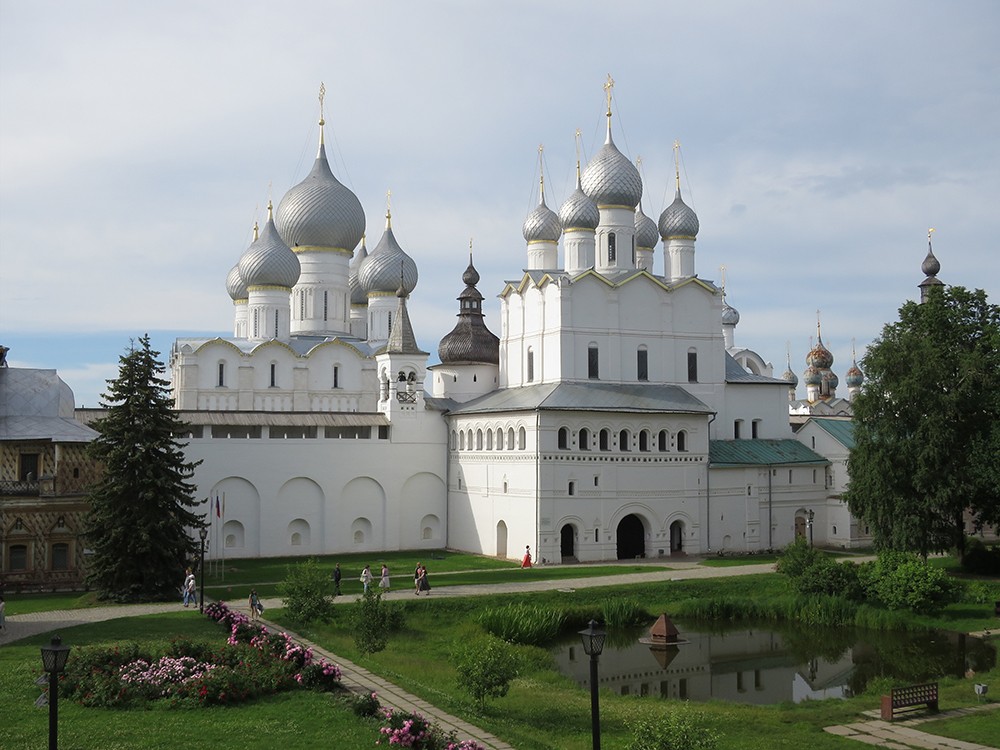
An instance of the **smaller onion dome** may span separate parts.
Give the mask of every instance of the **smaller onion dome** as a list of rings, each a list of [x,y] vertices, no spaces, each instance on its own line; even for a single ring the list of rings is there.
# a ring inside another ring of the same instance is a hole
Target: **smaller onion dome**
[[[822,380],[822,373],[815,366],[809,365],[803,373],[803,383],[806,385],[814,385],[818,386]]]
[[[301,270],[298,258],[281,238],[275,226],[272,213],[272,203],[268,203],[268,219],[258,239],[251,244],[239,261],[238,270],[248,289],[257,286],[275,286],[291,289],[298,280]]]
[[[864,376],[862,372],[855,361],[846,373],[845,381],[848,387],[855,388],[859,387],[863,384]]]
[[[789,383],[789,385],[793,387],[798,385],[798,378],[794,372],[789,368],[782,374],[782,380],[783,380]]]
[[[247,286],[242,277],[239,270],[239,266],[237,263],[229,272],[227,276],[226,283],[227,292],[233,301],[244,300],[248,298]]]
[[[649,217],[645,215],[640,204],[636,206],[635,219],[635,240],[637,248],[654,249],[660,238],[658,232],[656,223]]]
[[[535,209],[529,213],[522,226],[522,233],[525,240],[530,243],[539,241],[552,242],[557,242],[561,234],[562,228],[558,215],[545,205],[544,188],[544,180],[543,176],[540,180],[539,202]]]
[[[402,279],[402,288],[407,295],[412,292],[418,282],[418,273],[416,263],[400,246],[394,236],[391,226],[391,213],[387,210],[385,231],[376,246],[358,268],[358,283],[365,294],[378,293],[394,294],[400,287]]]
[[[695,238],[700,228],[700,224],[697,216],[694,211],[683,202],[679,185],[676,192],[674,201],[660,214],[658,225],[659,232],[662,238],[666,239],[678,237]]]
[[[839,377],[831,370],[824,370],[821,374],[821,382],[827,386],[827,391],[831,393],[834,391],[839,384]]]
[[[724,302],[722,317],[722,324],[734,326],[738,324],[740,320],[740,314],[735,308]]]
[[[360,267],[368,257],[368,252],[366,246],[366,237],[362,234],[361,244],[354,256],[349,267],[349,287],[352,305],[356,304],[363,305],[367,304],[367,297],[365,291],[361,288],[358,276]]]
[[[935,276],[940,270],[940,263],[933,253],[930,242],[928,242],[928,252],[921,266],[922,272],[927,276]]]
[[[577,166],[577,180],[575,189],[562,205],[559,211],[559,219],[565,231],[576,230],[595,230],[600,222],[600,214],[596,203],[583,192],[581,185],[581,178],[580,165],[578,161]]]

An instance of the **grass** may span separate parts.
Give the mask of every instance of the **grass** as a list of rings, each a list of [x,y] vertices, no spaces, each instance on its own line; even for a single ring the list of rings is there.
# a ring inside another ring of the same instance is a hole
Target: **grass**
[[[978,744],[989,747],[997,743],[997,739],[1000,735],[1000,714],[996,710],[969,715],[961,718],[944,719],[921,724],[917,729],[936,735]],[[992,674],[997,675],[997,669]]]
[[[350,749],[373,746],[378,725],[356,717],[329,694],[300,691],[281,694],[242,706],[193,710],[169,710],[159,707],[148,710],[124,711],[84,708],[68,700],[59,701],[59,746],[65,750],[85,750],[96,747],[108,750],[143,748],[171,750],[181,744],[194,747],[235,748],[279,746],[286,750],[310,750],[317,747]],[[34,681],[42,673],[38,647],[48,642],[48,634],[10,644],[0,649],[0,705],[4,705],[4,719],[0,724],[0,748],[12,750],[44,747],[48,734],[48,710],[32,706],[41,691]],[[187,612],[115,620],[61,630],[64,641],[74,647],[119,640],[156,641],[180,635],[195,638],[222,639],[223,630],[206,618],[191,618]]]

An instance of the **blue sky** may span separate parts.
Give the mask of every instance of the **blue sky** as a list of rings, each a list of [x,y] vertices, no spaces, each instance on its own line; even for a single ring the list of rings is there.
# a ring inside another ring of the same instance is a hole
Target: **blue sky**
[[[175,335],[230,332],[233,318],[224,278],[250,241],[252,222],[306,175],[316,152],[319,83],[326,82],[327,147],[337,176],[358,195],[366,211],[370,247],[382,233],[386,190],[392,190],[393,232],[421,270],[409,308],[420,344],[432,353],[453,324],[471,237],[490,326],[498,332],[498,292],[526,263],[521,223],[536,201],[538,146],[544,143],[547,203],[556,208],[573,188],[576,128],[586,157],[603,142],[604,78],[614,76],[615,143],[631,158],[643,157],[644,211],[655,219],[673,196],[673,140],[681,141],[684,198],[698,213],[697,272],[717,282],[724,263],[729,301],[743,316],[735,338],[784,370],[787,341],[794,371],[802,373],[818,310],[842,382],[855,338],[859,356],[906,299],[915,299],[930,226],[944,282],[985,289],[996,303],[1000,225],[1000,4],[993,2],[574,2],[213,2],[0,2],[0,336],[13,366],[57,368],[82,405],[94,406],[130,340],[148,331],[165,360]]]

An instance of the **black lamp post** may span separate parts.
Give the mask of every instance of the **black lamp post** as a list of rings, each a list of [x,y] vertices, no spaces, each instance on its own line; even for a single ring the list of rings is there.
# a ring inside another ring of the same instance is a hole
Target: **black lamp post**
[[[200,564],[200,606],[199,610],[202,614],[204,611],[204,586],[205,564],[205,545],[208,534],[208,531],[206,527],[199,528],[199,534],[201,541]]]
[[[811,548],[813,545],[813,532],[814,512],[811,508],[808,512],[807,524],[808,528],[809,542]]]
[[[607,633],[597,628],[596,620],[591,620],[587,629],[579,631],[582,638],[584,651],[590,656],[590,677],[593,750],[600,750],[600,726],[598,688],[598,659],[602,653]]]
[[[51,638],[50,645],[41,647],[41,654],[44,671],[49,674],[49,750],[57,750],[58,703],[58,675],[64,671],[70,650],[69,646],[62,645],[61,638],[57,635]]]

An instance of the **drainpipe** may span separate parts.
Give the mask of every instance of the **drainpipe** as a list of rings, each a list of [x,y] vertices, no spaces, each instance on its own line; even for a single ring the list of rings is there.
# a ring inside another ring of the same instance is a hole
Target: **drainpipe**
[[[540,543],[541,493],[541,462],[540,439],[540,410],[536,410],[536,415],[535,440],[536,444],[534,461],[536,468],[535,500],[536,516],[536,522],[535,531],[536,535],[535,552],[535,561],[541,563]]]
[[[711,543],[710,530],[711,524],[710,467],[711,463],[710,458],[711,426],[717,417],[717,413],[712,413],[708,422],[709,430],[709,458],[706,464],[706,533],[707,551],[711,554]]]
[[[772,515],[772,485],[773,465],[767,465],[768,477],[768,548],[773,550],[772,528],[773,530]]]

